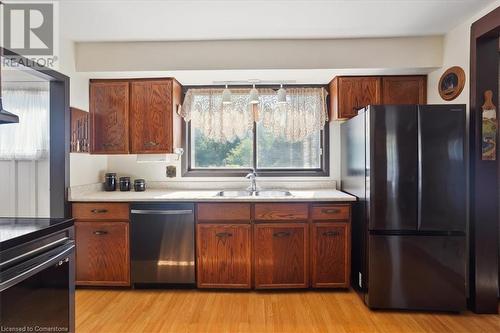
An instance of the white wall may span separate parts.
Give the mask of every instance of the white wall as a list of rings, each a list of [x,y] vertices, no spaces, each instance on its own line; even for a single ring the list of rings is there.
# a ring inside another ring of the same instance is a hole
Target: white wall
[[[435,71],[431,72],[428,76],[428,103],[438,103],[469,104],[470,80],[470,30],[471,26],[474,22],[494,9],[500,6],[500,0],[498,0],[472,16],[467,20],[446,34],[443,41],[443,52],[442,67]],[[438,83],[441,76],[445,70],[453,66],[459,66],[463,68],[466,74],[466,82],[463,92],[455,100],[447,102],[440,97],[438,91]]]

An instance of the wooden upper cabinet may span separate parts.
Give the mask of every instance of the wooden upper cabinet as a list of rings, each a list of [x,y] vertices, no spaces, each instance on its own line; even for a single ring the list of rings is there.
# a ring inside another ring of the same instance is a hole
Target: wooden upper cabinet
[[[381,104],[380,95],[381,97],[381,82],[380,77],[335,77],[330,84],[330,103],[333,119],[345,119],[350,118],[356,115],[358,110],[370,104]]]
[[[382,98],[383,104],[426,104],[426,76],[387,76],[382,78]]]
[[[112,81],[108,80],[104,81],[90,81],[90,122],[91,136],[90,141],[91,153],[98,154],[125,154],[129,152],[129,83],[125,81]]]
[[[131,153],[137,154],[142,153],[173,153],[174,148],[180,147],[180,126],[176,126],[180,119],[175,110],[177,105],[180,104],[180,86],[174,79],[161,79],[159,80],[137,80],[131,81],[130,125],[130,133]]]

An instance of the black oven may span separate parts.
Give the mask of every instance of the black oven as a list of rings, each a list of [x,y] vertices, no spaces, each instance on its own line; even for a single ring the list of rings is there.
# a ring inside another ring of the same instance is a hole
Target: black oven
[[[0,253],[0,332],[74,332],[74,252],[73,227]]]

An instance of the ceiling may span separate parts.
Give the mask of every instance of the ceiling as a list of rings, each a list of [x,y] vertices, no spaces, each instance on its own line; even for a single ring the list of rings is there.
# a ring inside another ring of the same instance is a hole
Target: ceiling
[[[378,37],[436,35],[444,34],[484,7],[494,0],[332,0],[214,0],[155,1],[119,0],[61,0],[59,9],[60,13],[60,33],[71,40],[78,41],[147,41],[246,39],[288,39]]]

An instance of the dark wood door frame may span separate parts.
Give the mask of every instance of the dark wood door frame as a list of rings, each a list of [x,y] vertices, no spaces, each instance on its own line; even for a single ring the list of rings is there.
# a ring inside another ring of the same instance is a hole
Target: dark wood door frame
[[[470,220],[470,306],[476,313],[498,313],[498,288],[499,268],[498,260],[499,238],[499,214],[498,210],[499,194],[498,186],[499,182],[499,161],[481,161],[481,107],[484,102],[484,90],[493,90],[494,102],[498,105],[498,91],[499,55],[498,50],[500,26],[500,6],[471,25],[470,61]]]
[[[49,82],[49,92],[50,100],[49,104],[50,114],[49,126],[50,136],[49,150],[50,178],[50,217],[65,217],[70,216],[67,201],[67,189],[69,186],[69,164],[70,122],[69,105],[70,79],[65,75],[49,68],[44,67],[25,57],[5,48],[0,47],[0,58],[6,59],[14,65],[18,64],[20,70],[26,70],[33,75]]]

